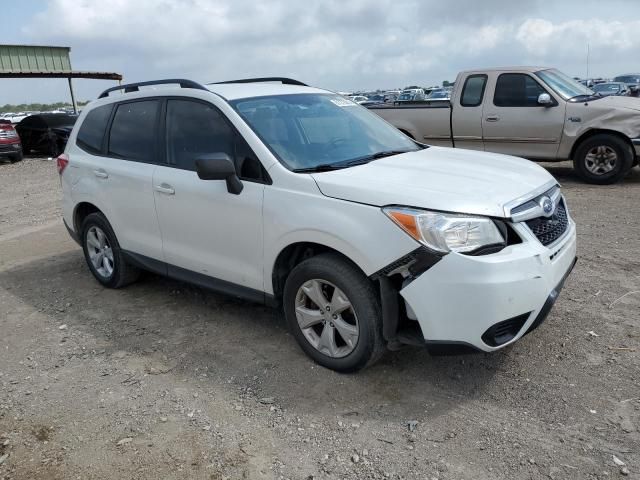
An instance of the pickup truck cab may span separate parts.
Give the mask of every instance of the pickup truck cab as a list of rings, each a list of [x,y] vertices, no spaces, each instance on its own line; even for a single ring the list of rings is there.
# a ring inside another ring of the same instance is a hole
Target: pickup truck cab
[[[640,152],[640,99],[627,97],[603,97],[555,69],[536,67],[510,67],[461,72],[457,77],[450,103],[415,105],[376,105],[369,108],[413,139],[428,144],[493,152],[519,156],[538,161],[552,161],[573,160],[575,169],[585,181],[597,184],[607,184],[617,182],[637,163]]]

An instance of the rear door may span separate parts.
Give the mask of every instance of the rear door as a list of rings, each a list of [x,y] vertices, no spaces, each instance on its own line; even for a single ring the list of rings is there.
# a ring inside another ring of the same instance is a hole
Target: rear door
[[[92,202],[103,211],[114,230],[122,249],[162,261],[162,244],[155,209],[152,185],[153,172],[159,159],[157,145],[160,112],[158,99],[143,99],[98,107],[89,112],[79,130],[76,141],[77,148],[70,151],[70,166],[82,170],[73,174],[75,200]]]
[[[482,127],[485,150],[536,159],[555,159],[563,133],[565,114],[565,103],[557,100],[554,93],[546,88],[529,73],[500,73],[492,80],[493,94],[484,102]],[[552,100],[552,104],[547,106],[538,104],[538,96],[543,93],[548,93]]]
[[[164,256],[168,264],[169,274],[175,277],[234,293],[235,286],[244,287],[244,295],[253,290],[258,301],[264,289],[263,274],[263,229],[262,212],[263,196],[267,175],[260,162],[240,135],[222,113],[212,103],[180,97],[168,99],[166,103],[166,117],[165,139],[167,166],[158,166],[153,179],[157,213],[162,233]],[[234,161],[244,187],[239,195],[229,193],[225,181],[200,180],[195,170],[195,161],[203,155],[226,152]]]
[[[453,100],[455,102],[452,106],[452,121],[451,126],[455,144],[455,147],[477,150],[484,150],[482,127],[483,103],[485,95],[488,78],[486,74],[472,74],[465,77],[460,96],[456,95]]]

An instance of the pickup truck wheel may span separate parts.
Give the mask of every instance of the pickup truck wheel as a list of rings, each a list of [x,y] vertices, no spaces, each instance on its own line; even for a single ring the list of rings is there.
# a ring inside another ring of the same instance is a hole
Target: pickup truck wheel
[[[83,251],[89,268],[96,279],[104,286],[110,288],[119,288],[136,281],[140,274],[140,270],[128,264],[125,260],[114,232],[106,218],[102,213],[92,213],[85,218],[81,225]]]
[[[585,140],[578,148],[574,160],[574,167],[584,181],[589,183],[605,185],[618,182],[631,169],[634,155],[630,146],[621,139],[615,136],[606,134],[598,134]]]
[[[285,283],[283,303],[286,320],[293,334],[305,353],[320,365],[339,372],[353,372],[372,364],[381,356],[385,349],[382,337],[382,325],[380,305],[373,286],[363,273],[338,255],[329,253],[316,256],[302,262],[293,269]]]

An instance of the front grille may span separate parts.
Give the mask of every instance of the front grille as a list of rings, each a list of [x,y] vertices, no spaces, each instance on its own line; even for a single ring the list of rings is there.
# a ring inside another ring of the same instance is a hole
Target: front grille
[[[526,221],[526,223],[532,232],[544,246],[550,245],[564,234],[568,226],[568,218],[565,206],[564,201],[560,201],[557,206],[555,211],[551,217],[540,217]]]

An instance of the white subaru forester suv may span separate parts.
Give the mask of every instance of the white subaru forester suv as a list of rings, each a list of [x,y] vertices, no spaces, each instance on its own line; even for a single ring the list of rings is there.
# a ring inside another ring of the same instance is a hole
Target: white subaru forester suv
[[[82,246],[89,269],[100,283],[113,289],[131,283],[143,269],[252,301],[281,307],[293,334],[305,352],[319,364],[338,371],[354,371],[373,363],[386,350],[407,344],[423,345],[436,352],[458,347],[489,352],[507,346],[535,328],[545,319],[576,260],[576,232],[558,184],[548,172],[529,161],[502,155],[427,146],[411,140],[375,114],[341,96],[285,78],[267,78],[203,85],[187,80],[165,80],[112,87],[84,109],[57,164],[62,183],[64,221],[72,237]]]

